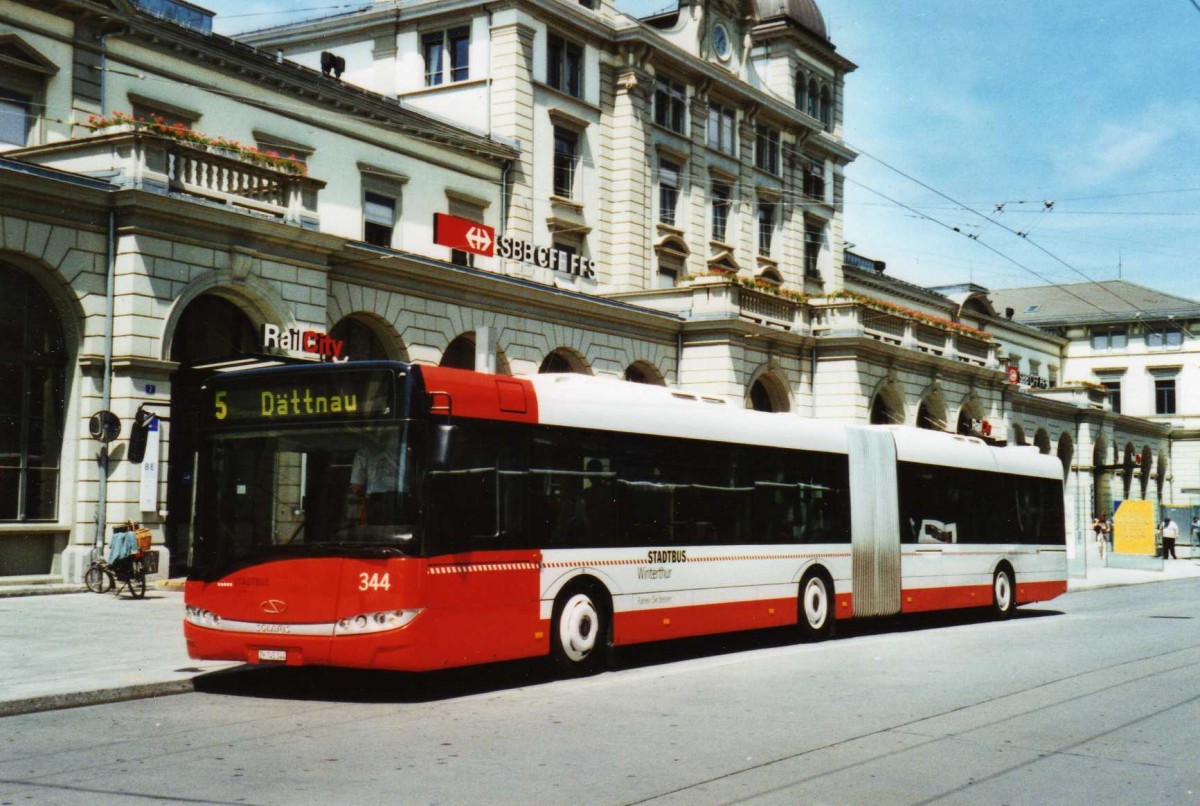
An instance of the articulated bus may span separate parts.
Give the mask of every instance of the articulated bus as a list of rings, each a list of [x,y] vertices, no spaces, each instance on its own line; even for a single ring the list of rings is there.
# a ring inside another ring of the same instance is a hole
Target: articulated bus
[[[391,362],[360,362],[228,371],[205,384],[191,575],[186,586],[185,637],[191,657],[293,665],[327,665],[415,671],[548,655],[571,674],[596,671],[611,647],[730,631],[791,626],[802,638],[825,639],[837,620],[964,607],[990,608],[1003,619],[1020,604],[1050,599],[1067,590],[1062,466],[1033,448],[995,448],[975,439],[907,427],[853,426],[740,409],[678,390],[572,374],[513,377]]]

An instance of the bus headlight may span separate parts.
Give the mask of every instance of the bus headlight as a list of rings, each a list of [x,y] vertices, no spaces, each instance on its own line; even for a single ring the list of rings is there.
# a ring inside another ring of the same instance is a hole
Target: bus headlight
[[[407,626],[421,613],[423,609],[407,609],[403,610],[389,610],[360,614],[342,619],[335,624],[334,635],[355,635],[373,633],[397,629]]]
[[[218,627],[221,621],[221,617],[211,611],[190,605],[186,607],[185,616],[186,621],[195,625],[204,627],[213,628]]]

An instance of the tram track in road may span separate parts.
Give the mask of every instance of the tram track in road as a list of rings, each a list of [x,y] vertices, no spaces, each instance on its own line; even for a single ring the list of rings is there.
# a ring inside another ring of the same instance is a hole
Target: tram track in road
[[[685,797],[680,802],[689,802],[688,793],[700,792],[707,787],[816,755],[851,747],[877,737],[904,733],[919,740],[896,750],[865,756],[850,763],[823,770],[780,786],[765,788],[747,796],[718,801],[723,804],[749,803],[779,795],[793,789],[950,740],[962,741],[969,734],[1032,716],[1046,709],[1078,702],[1170,674],[1192,671],[1191,677],[1200,679],[1200,642],[1188,646],[1077,672],[996,696],[984,698],[936,713],[878,728],[822,745],[759,762],[681,787],[636,800],[625,802],[624,806],[641,806]],[[1151,671],[1038,704],[954,731],[921,731],[918,727],[940,719],[950,718],[1061,687],[1077,685],[1081,680],[1109,674],[1187,653],[1197,653],[1195,659]],[[1050,751],[1027,749],[1037,753],[1037,758],[1004,767],[985,777],[973,778],[966,784],[948,789],[935,796],[911,801],[914,806],[928,806],[1055,756],[1080,755],[1072,752],[1106,736],[1112,735],[1181,707],[1200,703],[1200,693],[1195,693]],[[704,798],[696,798],[696,802],[713,802]]]

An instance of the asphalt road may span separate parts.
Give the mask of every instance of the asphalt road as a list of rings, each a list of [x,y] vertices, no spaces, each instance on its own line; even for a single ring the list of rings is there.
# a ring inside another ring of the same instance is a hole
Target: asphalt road
[[[1200,580],[1071,593],[998,624],[976,614],[903,619],[843,627],[837,641],[792,646],[779,634],[759,634],[624,651],[613,671],[582,680],[558,680],[543,663],[515,663],[428,675],[260,670],[226,672],[199,679],[198,693],[0,719],[0,804],[195,803],[308,804],[708,804],[712,803],[983,804],[1196,804],[1200,795]]]

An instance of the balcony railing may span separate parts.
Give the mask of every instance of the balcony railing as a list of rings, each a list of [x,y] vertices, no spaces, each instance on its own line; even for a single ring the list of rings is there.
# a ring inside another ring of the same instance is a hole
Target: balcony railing
[[[805,334],[809,332],[808,306],[803,302],[763,290],[744,287],[730,277],[718,276],[703,276],[692,279],[688,284],[668,289],[658,289],[653,291],[620,293],[612,296],[646,307],[678,315],[688,320],[721,320],[738,319],[782,331]]]
[[[252,161],[229,152],[175,139],[144,130],[123,130],[108,128],[98,135],[10,152],[11,156],[33,163],[81,174],[100,177],[120,186],[197,197],[309,229],[318,229],[317,194],[324,182]]]

